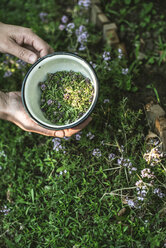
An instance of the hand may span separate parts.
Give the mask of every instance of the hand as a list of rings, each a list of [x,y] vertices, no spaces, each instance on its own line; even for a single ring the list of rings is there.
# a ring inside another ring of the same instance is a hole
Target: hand
[[[34,33],[28,28],[12,25],[5,24],[0,22],[0,52],[4,53],[8,53],[13,55],[23,60],[28,63],[33,64],[37,59],[46,55],[53,52],[53,49],[43,40]]]
[[[26,131],[38,133],[46,136],[50,136],[59,137],[61,138],[65,136],[69,137],[83,129],[92,119],[91,117],[90,117],[84,121],[84,122],[77,126],[73,128],[55,131],[56,130],[49,130],[42,127],[32,120],[26,112],[22,103],[21,97],[21,93],[19,92],[10,92],[5,94],[5,101],[4,99],[5,104],[3,104],[3,110],[5,109],[4,113],[0,117],[14,123],[22,129]]]

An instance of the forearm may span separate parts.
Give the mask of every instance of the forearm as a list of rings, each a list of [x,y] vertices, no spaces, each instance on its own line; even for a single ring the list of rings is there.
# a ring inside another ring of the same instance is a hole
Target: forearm
[[[7,112],[8,100],[9,98],[8,93],[3,93],[5,92],[0,91],[0,119],[7,119]]]

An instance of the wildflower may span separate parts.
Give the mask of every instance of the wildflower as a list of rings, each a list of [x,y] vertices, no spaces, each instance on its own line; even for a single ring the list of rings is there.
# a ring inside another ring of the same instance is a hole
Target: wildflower
[[[3,76],[4,78],[9,77],[13,74],[12,73],[10,70],[7,70]]]
[[[0,151],[0,157],[6,157],[6,155],[4,151],[2,151],[4,150]]]
[[[24,61],[20,59],[19,58],[16,62],[18,66],[18,69],[22,69],[22,67],[25,67],[27,63]]]
[[[85,32],[81,33],[77,38],[77,41],[80,43],[88,42],[87,41],[88,34],[86,30]]]
[[[0,212],[4,213],[4,215],[6,215],[10,212],[10,208],[9,210],[6,205],[0,210]]]
[[[45,90],[46,89],[46,85],[44,84],[42,84],[41,87],[42,90]]]
[[[63,139],[65,140],[69,140],[71,138],[69,137],[64,136]]]
[[[87,30],[86,32],[86,27],[84,25],[80,25],[78,29],[76,29],[75,34],[76,34],[78,43],[80,43],[79,51],[82,51],[86,49],[85,43],[87,42],[88,34]]]
[[[111,59],[110,52],[104,51],[103,56],[104,61],[107,61]]]
[[[143,185],[143,181],[141,180],[138,181],[134,184],[139,188],[141,188]]]
[[[47,21],[46,17],[48,16],[48,13],[44,12],[41,12],[39,15],[40,18],[42,22],[46,22]]]
[[[122,49],[120,48],[118,48],[118,57],[120,60],[123,56]]]
[[[131,175],[132,171],[132,168],[134,168],[133,172],[134,170],[138,170],[134,167],[132,167],[132,161],[131,163],[130,159],[126,159],[122,157],[118,158],[117,161],[118,165],[121,165],[128,168]]]
[[[78,3],[78,5],[86,9],[88,9],[90,7],[91,1],[89,0],[79,0]]]
[[[95,135],[90,132],[87,134],[87,138],[88,136],[91,141],[95,136]]]
[[[147,194],[147,188],[146,187],[142,188],[144,187],[140,188],[137,188],[137,197],[138,201],[144,201],[145,198]]]
[[[66,31],[70,34],[72,34],[72,30],[75,28],[75,24],[73,23],[69,23],[66,28]]]
[[[84,51],[86,48],[86,46],[85,46],[81,44],[81,45],[78,50],[80,51]]]
[[[98,157],[102,156],[101,155],[101,151],[97,148],[93,150],[92,155]]]
[[[81,139],[81,136],[78,132],[75,136],[75,137],[77,141]]]
[[[108,99],[104,99],[103,103],[109,103],[111,101]]]
[[[128,68],[122,68],[122,74],[126,75],[127,73],[128,75]]]
[[[165,196],[165,194],[161,192],[162,191],[158,188],[155,188],[153,192],[155,194],[160,198],[166,197]]]
[[[65,147],[61,145],[61,139],[59,138],[53,138],[52,141],[54,143],[53,150],[57,151],[62,150],[63,150],[63,153],[66,153],[65,148]]]
[[[84,25],[80,25],[78,29],[76,29],[75,33],[77,37],[81,34],[86,31],[86,27]]]
[[[51,105],[53,102],[50,98],[47,102],[48,105]]]
[[[61,30],[61,31],[65,29],[65,25],[61,24],[59,26],[59,30]]]
[[[122,145],[118,148],[119,152],[123,153],[124,151],[124,146]]]
[[[68,21],[68,17],[65,15],[63,15],[61,19],[62,23],[66,24]]]
[[[108,157],[109,160],[111,160],[115,159],[115,154],[114,153],[110,153]]]
[[[136,204],[133,200],[129,199],[131,200],[127,200],[127,204],[132,208],[136,207]]]
[[[67,172],[66,168],[64,171],[65,175]]]
[[[154,178],[154,173],[151,173],[151,170],[148,168],[144,168],[146,169],[141,170],[141,174],[142,178],[146,178],[144,177],[149,178]]]
[[[94,69],[98,66],[97,65],[91,61],[89,63],[91,64]]]

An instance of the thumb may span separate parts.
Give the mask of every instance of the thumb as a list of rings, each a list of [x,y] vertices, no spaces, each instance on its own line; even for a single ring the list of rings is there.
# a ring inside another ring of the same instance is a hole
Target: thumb
[[[12,44],[11,48],[9,52],[10,53],[15,56],[26,62],[31,64],[35,63],[38,58],[36,54],[32,51],[27,49],[27,48],[22,47],[15,42],[12,42]]]

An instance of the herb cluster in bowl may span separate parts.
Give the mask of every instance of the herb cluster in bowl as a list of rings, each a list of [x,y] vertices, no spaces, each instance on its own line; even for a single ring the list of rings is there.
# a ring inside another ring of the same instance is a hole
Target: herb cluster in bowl
[[[94,89],[93,84],[90,79],[84,76],[80,72],[68,71],[58,71],[55,73],[48,73],[47,78],[44,82],[40,82],[39,84],[41,91],[41,99],[40,106],[46,119],[54,124],[59,125],[65,125],[74,122],[83,116],[87,111],[91,105],[94,95]]]

